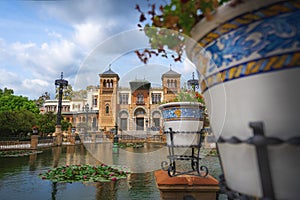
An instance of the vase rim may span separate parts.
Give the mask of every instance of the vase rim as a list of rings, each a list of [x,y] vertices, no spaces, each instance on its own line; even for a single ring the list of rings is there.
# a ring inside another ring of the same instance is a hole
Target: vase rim
[[[240,4],[234,7],[230,6],[229,3],[227,3],[217,9],[217,12],[215,12],[213,17],[212,20],[208,21],[205,18],[200,21],[195,25],[191,31],[192,38],[196,39],[196,40],[203,37],[212,30],[225,22],[234,18],[242,14],[255,10],[257,10],[263,7],[279,2],[283,1],[285,0],[269,0],[259,1],[247,0]]]
[[[204,105],[200,102],[168,102],[170,103],[165,103],[159,106],[160,111],[161,110],[166,107],[177,106],[199,106],[204,107]]]

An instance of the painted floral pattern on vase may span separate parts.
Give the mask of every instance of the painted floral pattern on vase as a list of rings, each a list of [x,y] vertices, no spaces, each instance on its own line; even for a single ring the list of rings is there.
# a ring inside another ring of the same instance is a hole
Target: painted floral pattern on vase
[[[169,107],[162,110],[162,114],[165,121],[168,121],[173,120],[171,121],[178,120],[203,120],[204,116],[203,109],[199,109],[201,108],[199,106],[195,107],[181,107],[177,106],[179,107]]]

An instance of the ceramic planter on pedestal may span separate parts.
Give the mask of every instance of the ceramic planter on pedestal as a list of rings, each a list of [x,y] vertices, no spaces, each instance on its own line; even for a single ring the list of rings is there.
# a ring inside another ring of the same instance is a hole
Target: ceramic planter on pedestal
[[[300,136],[299,116],[300,110],[299,104],[300,100],[299,88],[300,84],[300,1],[282,1],[274,0],[258,1],[253,0],[244,2],[234,7],[227,5],[221,7],[216,13],[213,20],[209,22],[203,21],[196,25],[192,32],[192,37],[198,42],[198,46],[188,47],[187,53],[189,57],[199,70],[202,90],[204,94],[212,128],[215,135],[224,139],[235,137],[242,142],[253,136],[253,132],[249,127],[249,122],[263,122],[265,137],[274,137],[284,141]],[[255,146],[243,142],[239,144],[222,143],[218,144],[227,185],[231,189],[241,193],[258,197],[263,197],[262,182],[263,177],[259,173],[258,161]],[[268,150],[270,170],[275,195],[275,199],[299,199],[300,173],[300,145],[292,145],[286,142],[278,145],[268,145]],[[206,52],[205,56],[199,46],[205,47]],[[210,61],[205,58],[210,57]]]
[[[161,110],[163,117],[163,123],[164,131],[168,132],[170,127],[175,132],[173,140],[175,146],[184,146],[186,147],[191,146],[195,146],[199,145],[200,139],[200,134],[195,132],[199,132],[203,127],[204,112],[204,108],[202,104],[197,102],[173,102],[169,103],[163,104],[158,108]],[[167,134],[167,145],[171,146],[170,134]],[[194,133],[187,133],[192,132]]]

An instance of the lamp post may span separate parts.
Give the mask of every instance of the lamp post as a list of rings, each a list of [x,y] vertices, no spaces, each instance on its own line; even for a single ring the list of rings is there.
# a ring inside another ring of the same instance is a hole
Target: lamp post
[[[146,122],[146,136],[148,139],[148,124],[149,122],[147,118],[145,122]]]
[[[55,81],[55,85],[59,90],[58,107],[57,115],[56,128],[55,134],[56,138],[56,145],[61,146],[62,142],[62,138],[61,123],[61,116],[62,102],[63,88],[67,86],[68,85],[68,81],[63,79],[63,72],[61,72],[61,78],[56,80]]]
[[[192,74],[192,79],[188,80],[188,82],[187,82],[189,87],[191,87],[193,91],[197,91],[195,90],[199,88],[199,80],[194,78],[194,71]]]
[[[116,122],[115,127],[115,133],[113,141],[113,142],[114,145],[112,145],[118,147],[119,140],[118,133],[118,126]]]
[[[87,103],[83,108],[86,114],[86,134],[88,131],[88,114],[90,113],[88,113],[90,109],[89,108],[89,104]]]

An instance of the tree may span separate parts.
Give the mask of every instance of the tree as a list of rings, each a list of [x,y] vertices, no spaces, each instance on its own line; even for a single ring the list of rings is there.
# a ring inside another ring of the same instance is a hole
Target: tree
[[[52,112],[47,112],[47,113],[39,115],[37,121],[37,125],[39,129],[39,134],[44,135],[46,135],[55,132],[56,119],[56,115]]]
[[[16,111],[16,110],[20,111],[27,110],[37,114],[39,113],[39,109],[34,102],[35,101],[30,100],[29,101],[27,97],[13,95],[13,91],[14,90],[5,88],[4,90],[0,89],[0,112],[3,111]]]
[[[39,108],[40,108],[44,105],[45,101],[50,99],[50,93],[46,92],[40,96],[37,100],[34,100],[34,101]]]
[[[14,95],[14,90],[5,88],[0,90],[0,132],[1,136],[17,136],[21,133],[26,133],[31,132],[32,128],[36,123],[36,117],[39,113],[39,109],[33,101],[28,99],[27,97],[19,96]]]
[[[67,131],[70,126],[71,126],[73,125],[69,122],[65,120],[62,120],[61,125],[62,132],[63,131]]]
[[[77,91],[74,91],[73,95],[73,99],[79,100],[77,99],[83,99],[87,97],[87,90],[81,90]]]
[[[37,120],[37,125],[39,129],[39,134],[42,135],[47,135],[55,132],[56,121],[57,115],[52,112],[46,112],[48,113],[38,115]],[[67,131],[69,127],[72,124],[65,120],[62,120],[61,123],[62,127],[62,131]]]
[[[14,91],[12,89],[4,88],[4,90],[0,89],[0,96],[3,95],[13,95],[14,93]]]
[[[100,88],[98,86],[90,85],[86,87],[86,89],[79,90],[77,91],[73,91],[72,99],[77,99],[75,100],[79,99],[79,100],[87,98],[87,91],[92,90],[96,90]]]
[[[64,87],[62,98],[64,100],[72,100],[74,94],[73,93],[73,89],[71,85],[69,83],[68,85],[65,89]],[[59,95],[59,88],[56,88],[56,94],[55,98],[58,99]]]
[[[8,110],[6,111],[1,111],[0,114],[0,132],[1,136],[20,136],[21,133],[25,134],[32,131],[32,127],[36,124],[36,114],[32,113],[32,112],[27,110],[19,111],[14,111]]]

